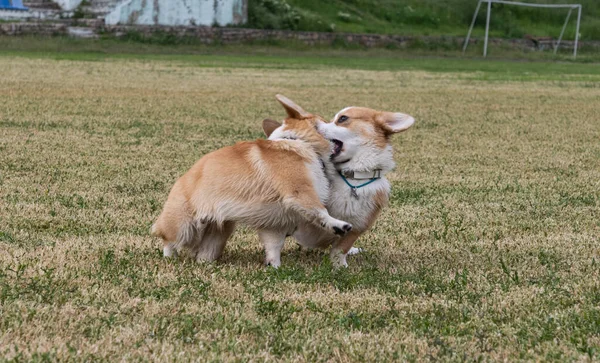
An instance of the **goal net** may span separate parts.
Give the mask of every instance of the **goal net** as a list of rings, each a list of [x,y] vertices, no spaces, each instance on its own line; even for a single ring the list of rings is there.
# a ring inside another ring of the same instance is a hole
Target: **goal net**
[[[520,6],[544,8],[568,8],[569,10],[558,40],[554,46],[554,54],[556,54],[573,10],[577,9],[577,18],[575,38],[573,53],[573,57],[577,57],[577,52],[579,35],[579,31],[582,8],[581,4],[549,4],[527,3],[514,1],[496,0],[479,0],[463,47],[463,54],[464,54],[469,43],[470,37],[478,15],[482,3],[487,3],[487,12],[483,56],[486,57],[487,53],[491,12],[492,3],[496,3]]]

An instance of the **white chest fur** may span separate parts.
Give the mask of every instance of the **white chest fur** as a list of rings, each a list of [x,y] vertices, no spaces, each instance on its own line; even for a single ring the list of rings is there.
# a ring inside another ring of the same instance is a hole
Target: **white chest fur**
[[[327,204],[327,208],[331,216],[351,223],[356,230],[363,231],[368,227],[368,224],[375,209],[379,207],[377,203],[376,195],[381,192],[385,193],[386,199],[390,191],[390,184],[386,178],[379,179],[361,188],[356,189],[357,199],[351,195],[351,189],[338,174],[337,178],[333,178],[331,185],[329,200]],[[348,183],[357,186],[366,182],[369,180],[356,180],[348,179]]]

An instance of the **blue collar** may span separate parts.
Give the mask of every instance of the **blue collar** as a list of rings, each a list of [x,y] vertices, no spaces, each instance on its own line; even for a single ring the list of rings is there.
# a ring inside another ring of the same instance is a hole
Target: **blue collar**
[[[379,177],[377,177],[373,178],[366,182],[360,185],[356,186],[349,183],[347,179],[340,170],[338,173],[342,178],[347,185],[354,190],[361,188],[370,184],[379,179],[381,178]]]

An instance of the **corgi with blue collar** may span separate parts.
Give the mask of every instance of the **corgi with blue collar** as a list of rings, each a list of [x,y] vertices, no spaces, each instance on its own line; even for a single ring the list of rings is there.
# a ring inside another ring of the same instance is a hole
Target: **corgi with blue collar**
[[[353,230],[341,237],[331,236],[306,223],[299,225],[293,236],[301,246],[309,248],[330,248],[330,260],[335,267],[347,267],[347,255],[356,253],[360,250],[353,247],[356,240],[372,226],[383,208],[388,204],[390,192],[390,184],[385,175],[395,167],[390,136],[408,130],[414,123],[414,118],[404,113],[384,112],[362,107],[347,107],[338,112],[330,123],[319,125],[319,132],[333,144],[330,159],[334,167],[327,173],[330,184],[330,194],[326,204],[327,209],[332,217],[344,220],[352,224]]]

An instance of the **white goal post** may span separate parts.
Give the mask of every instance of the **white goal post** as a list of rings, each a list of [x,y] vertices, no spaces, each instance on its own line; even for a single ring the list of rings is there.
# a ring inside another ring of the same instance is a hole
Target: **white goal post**
[[[551,8],[568,8],[569,10],[558,40],[554,47],[554,54],[556,54],[573,9],[577,9],[578,12],[575,38],[573,54],[574,58],[576,58],[578,45],[580,22],[581,18],[582,6],[581,4],[548,4],[526,3],[514,1],[496,0],[479,0],[463,47],[463,54],[464,54],[469,43],[470,37],[478,14],[482,3],[487,3],[487,11],[484,46],[483,57],[487,57],[487,52],[491,7],[492,3],[497,3],[530,7]]]

